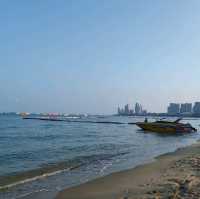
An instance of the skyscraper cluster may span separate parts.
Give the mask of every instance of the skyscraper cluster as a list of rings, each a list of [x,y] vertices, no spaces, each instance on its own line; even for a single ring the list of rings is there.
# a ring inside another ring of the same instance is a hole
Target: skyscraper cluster
[[[190,103],[170,103],[167,108],[167,113],[160,113],[148,112],[141,107],[143,106],[139,103],[135,103],[135,105],[130,108],[129,104],[127,104],[122,108],[118,107],[118,115],[131,116],[163,116],[173,116],[192,117],[200,117],[200,102],[195,102],[194,104]]]
[[[190,115],[188,114],[200,115],[200,102],[195,102],[193,107],[192,103],[181,103],[183,104],[175,103],[170,103],[167,109],[167,113],[170,115],[186,114]]]
[[[118,107],[118,115],[144,115],[148,112],[145,110],[143,110],[142,105],[138,103],[136,103],[134,108],[131,109],[129,106],[129,104],[127,104],[123,107],[125,108],[122,108]]]

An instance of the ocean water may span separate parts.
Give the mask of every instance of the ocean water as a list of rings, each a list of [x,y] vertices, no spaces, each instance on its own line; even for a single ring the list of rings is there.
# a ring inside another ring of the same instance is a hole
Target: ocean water
[[[37,198],[43,194],[48,198],[53,198],[57,192],[67,187],[71,187],[108,174],[110,173],[132,168],[136,166],[153,160],[154,157],[165,153],[174,151],[178,148],[189,145],[197,141],[200,137],[199,133],[194,133],[182,135],[162,135],[155,133],[148,133],[141,130],[134,125],[129,125],[125,123],[131,122],[144,121],[144,117],[128,117],[106,116],[102,118],[89,118],[89,120],[98,121],[112,121],[123,122],[124,124],[84,123],[70,123],[59,121],[55,122],[51,121],[27,120],[23,120],[18,116],[5,116],[0,116],[0,186],[5,188],[5,184],[10,184],[10,188],[0,191],[0,198],[22,198],[37,194]],[[199,128],[200,120],[195,118],[189,118],[182,122],[188,122],[198,129]],[[12,181],[6,181],[12,176],[17,176],[19,180],[14,185]],[[149,118],[149,120],[155,120],[155,118]],[[23,179],[19,178],[23,175]]]

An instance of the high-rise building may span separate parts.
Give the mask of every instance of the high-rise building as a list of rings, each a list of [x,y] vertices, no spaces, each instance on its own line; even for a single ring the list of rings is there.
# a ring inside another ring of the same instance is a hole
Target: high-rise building
[[[121,113],[121,110],[119,106],[118,108],[118,115],[122,114]]]
[[[135,114],[137,115],[142,113],[142,106],[138,103],[136,103],[135,106]]]
[[[182,105],[181,103],[180,112],[181,113],[191,113],[192,111],[192,103],[183,103]]]
[[[130,115],[133,115],[134,114],[134,110],[132,109],[130,109],[129,113],[130,111]]]
[[[193,113],[196,114],[200,114],[200,102],[195,102],[193,109]]]
[[[127,115],[130,114],[129,105],[130,104],[126,104],[124,108],[125,115],[126,113]]]
[[[133,115],[142,115],[147,114],[147,112],[145,109],[143,112],[142,106],[138,103],[135,104],[135,109],[130,108],[129,104],[127,104],[123,107],[125,108],[122,108],[118,107],[117,111],[118,115],[130,116]]]
[[[168,114],[173,115],[179,114],[180,112],[180,104],[176,103],[170,103],[168,107]]]

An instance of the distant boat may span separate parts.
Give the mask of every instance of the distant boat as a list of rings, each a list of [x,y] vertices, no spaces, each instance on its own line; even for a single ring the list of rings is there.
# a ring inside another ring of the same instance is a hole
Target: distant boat
[[[146,118],[144,122],[136,122],[135,124],[142,129],[146,131],[149,131],[161,133],[185,133],[196,132],[197,130],[188,123],[187,124],[181,123],[180,124],[180,120],[182,120],[182,118],[180,118],[175,121],[171,122],[172,121],[164,121],[164,120],[153,122],[148,122]]]
[[[25,117],[29,115],[30,115],[30,113],[23,112],[21,113],[18,114],[22,117]]]

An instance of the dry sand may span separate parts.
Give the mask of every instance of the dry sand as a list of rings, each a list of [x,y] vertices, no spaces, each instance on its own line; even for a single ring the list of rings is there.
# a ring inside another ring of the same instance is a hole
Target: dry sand
[[[70,188],[62,191],[57,195],[56,199],[171,199],[178,199],[182,198],[187,199],[200,199],[200,142],[194,145],[181,149],[177,150],[176,152],[163,155],[157,158],[154,162],[128,170],[112,174],[92,181],[81,185],[76,187]]]

